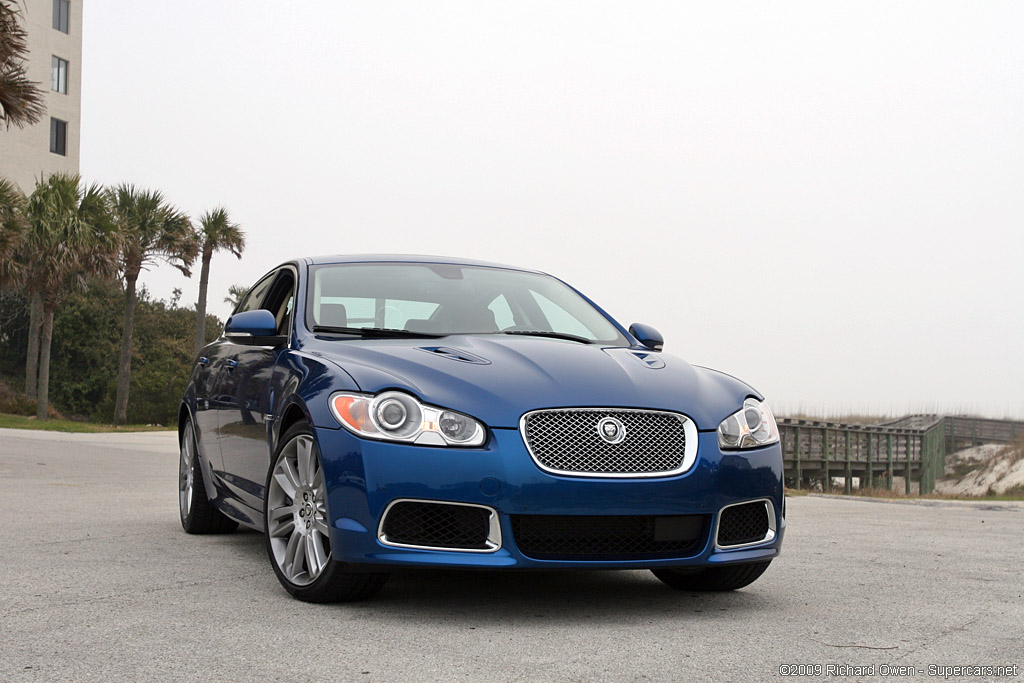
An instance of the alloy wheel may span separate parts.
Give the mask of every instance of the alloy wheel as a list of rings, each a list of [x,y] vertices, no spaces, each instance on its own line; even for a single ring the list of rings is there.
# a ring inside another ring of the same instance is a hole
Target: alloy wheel
[[[179,470],[179,508],[182,519],[187,518],[192,508],[195,481],[194,477],[195,443],[194,430],[190,421],[186,426],[182,438],[180,451]]]
[[[285,578],[295,586],[306,586],[315,581],[328,565],[331,555],[323,474],[312,437],[301,433],[290,441],[282,449],[275,464],[267,492],[267,531],[274,561]]]

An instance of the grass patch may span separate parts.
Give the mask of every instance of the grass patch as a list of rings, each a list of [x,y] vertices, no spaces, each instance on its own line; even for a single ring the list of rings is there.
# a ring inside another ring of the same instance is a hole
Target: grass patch
[[[168,431],[176,428],[156,425],[128,425],[118,426],[58,419],[53,419],[41,421],[33,417],[0,413],[0,428],[6,428],[49,431],[84,433],[137,432]]]
[[[991,492],[983,496],[974,496],[959,494],[946,494],[934,493],[921,496],[922,499],[951,500],[980,501],[1024,501],[1024,487],[1019,486],[1008,489],[1005,493],[997,494]]]
[[[949,478],[951,477],[961,479],[971,473],[979,469],[979,463],[967,461],[969,462],[960,462],[952,466],[952,472],[944,476],[944,478]]]
[[[934,493],[923,495],[914,494],[908,495],[901,491],[892,491],[887,489],[873,488],[853,489],[850,497],[863,497],[883,499],[930,500],[998,501],[1024,501],[1024,485],[1019,485],[1009,489],[1000,495],[992,492],[982,496],[974,496],[962,494]],[[785,488],[786,497],[800,497],[820,492],[804,489],[795,489]],[[833,487],[823,493],[831,495],[842,495],[845,491],[840,487]]]
[[[852,495],[862,497],[893,499],[946,500],[985,501],[1017,501],[1024,500],[1024,485],[1012,488],[1001,494],[997,494],[990,491],[987,495],[977,496],[948,493],[933,493],[922,495],[915,494],[907,495],[902,492],[876,488],[854,489]]]

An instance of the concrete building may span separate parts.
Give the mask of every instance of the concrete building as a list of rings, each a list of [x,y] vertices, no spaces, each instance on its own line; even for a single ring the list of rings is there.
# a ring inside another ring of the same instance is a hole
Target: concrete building
[[[27,32],[29,52],[27,66],[28,78],[39,83],[46,93],[46,112],[39,122],[21,129],[14,126],[8,129],[0,126],[0,174],[17,183],[26,194],[31,193],[38,178],[60,171],[78,173],[80,148],[82,24],[83,0],[16,0],[21,5],[23,24]]]

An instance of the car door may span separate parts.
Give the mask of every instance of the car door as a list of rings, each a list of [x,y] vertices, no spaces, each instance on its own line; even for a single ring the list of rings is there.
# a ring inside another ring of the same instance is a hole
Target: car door
[[[219,389],[218,376],[222,372],[225,359],[225,345],[223,337],[203,349],[196,360],[199,370],[195,376],[195,387],[196,401],[193,415],[197,440],[202,454],[215,472],[219,474],[223,467],[218,434],[217,408],[219,404]]]
[[[218,436],[223,464],[225,482],[232,487],[239,500],[257,512],[261,509],[265,482],[270,462],[270,455],[267,424],[273,412],[270,384],[278,356],[286,350],[287,344],[275,347],[239,343],[229,339],[230,348],[227,352],[220,381],[221,402],[218,411]],[[273,312],[278,319],[278,335],[288,335],[290,331],[295,283],[294,271],[286,267],[276,272],[258,307]]]

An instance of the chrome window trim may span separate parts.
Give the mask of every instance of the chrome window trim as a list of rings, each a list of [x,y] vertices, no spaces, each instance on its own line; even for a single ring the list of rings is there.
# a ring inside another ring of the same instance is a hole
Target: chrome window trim
[[[584,478],[626,479],[643,478],[662,478],[680,475],[690,470],[696,462],[698,447],[698,432],[695,422],[685,414],[673,411],[650,409],[610,407],[567,407],[563,408],[549,408],[530,411],[522,415],[519,422],[519,432],[525,446],[533,462],[543,471],[561,476]],[[673,470],[637,473],[594,473],[554,469],[542,464],[527,441],[525,428],[527,417],[536,414],[549,412],[620,412],[658,414],[670,415],[680,419],[683,425],[685,442],[683,459],[681,465]]]
[[[485,505],[425,499],[400,498],[392,501],[385,509],[378,524],[377,537],[379,542],[384,545],[390,547],[450,552],[493,553],[500,549],[502,544],[501,530],[497,511],[493,508]],[[481,549],[474,549],[453,547],[427,546],[398,543],[389,541],[384,531],[384,523],[389,513],[394,506],[404,502],[446,505],[481,508],[489,512],[489,527],[486,542],[487,548]]]
[[[777,522],[773,504],[770,498],[760,498],[733,503],[722,507],[716,516],[712,535],[716,550],[732,550],[746,548],[768,543],[774,541],[777,536]],[[734,545],[720,545],[718,541],[718,535],[720,522],[722,514],[728,508],[741,505],[745,505],[758,502],[762,502],[765,504],[768,516],[768,530],[764,538],[756,541]]]

